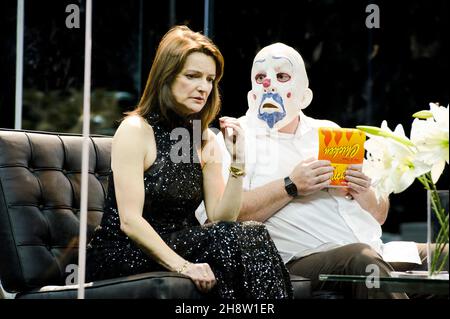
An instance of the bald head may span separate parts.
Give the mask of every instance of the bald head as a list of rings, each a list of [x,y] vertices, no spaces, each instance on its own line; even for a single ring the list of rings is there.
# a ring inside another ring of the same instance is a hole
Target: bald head
[[[272,56],[287,57],[292,63],[294,69],[300,76],[304,81],[303,81],[306,88],[309,86],[309,82],[306,71],[304,61],[299,52],[293,48],[281,42],[276,43],[272,44],[265,47],[258,52],[253,61],[252,74],[253,76],[253,69],[257,63],[264,59],[270,58]]]
[[[249,93],[249,107],[257,117],[257,118],[265,123],[269,129],[279,129],[290,123],[296,115],[298,117],[300,110],[306,108],[310,103],[312,99],[312,91],[308,88],[309,84],[303,59],[299,53],[291,47],[282,43],[275,43],[261,49],[254,59],[251,73],[252,89]]]

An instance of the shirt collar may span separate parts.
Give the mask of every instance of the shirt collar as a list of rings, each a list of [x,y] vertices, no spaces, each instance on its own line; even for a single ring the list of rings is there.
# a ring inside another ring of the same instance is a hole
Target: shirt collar
[[[299,111],[300,122],[294,134],[277,132],[272,132],[263,126],[257,118],[256,120],[256,115],[251,113],[247,111],[245,118],[244,128],[251,131],[253,135],[260,136],[271,136],[276,137],[280,139],[298,139],[310,132],[313,127],[311,124],[311,118],[307,116],[301,111]]]

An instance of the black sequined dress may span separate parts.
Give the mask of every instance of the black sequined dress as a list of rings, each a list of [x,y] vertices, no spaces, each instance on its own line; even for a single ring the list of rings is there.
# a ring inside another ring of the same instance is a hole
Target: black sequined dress
[[[171,128],[163,122],[161,116],[152,112],[147,120],[153,126],[157,150],[155,163],[144,174],[145,196],[143,216],[170,247],[189,262],[208,263],[216,277],[217,283],[211,292],[213,296],[221,298],[292,298],[292,288],[288,273],[273,242],[263,224],[255,222],[219,222],[200,227],[194,212],[203,199],[202,171],[200,165],[193,154],[194,147],[184,148],[184,152],[189,151],[188,161],[177,162],[171,159],[171,148],[180,141],[170,139]],[[146,254],[120,230],[120,224],[115,195],[113,178],[110,174],[103,218],[88,246],[86,276],[88,281],[105,279],[164,269]],[[185,125],[186,130],[192,135],[192,129]]]

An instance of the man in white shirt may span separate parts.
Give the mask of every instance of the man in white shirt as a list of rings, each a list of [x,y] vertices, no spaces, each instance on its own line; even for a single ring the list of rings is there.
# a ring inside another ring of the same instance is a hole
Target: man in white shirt
[[[377,289],[368,289],[365,284],[351,285],[334,282],[322,282],[318,280],[319,274],[375,275],[387,276],[395,269],[383,259],[383,245],[381,241],[381,226],[387,218],[389,203],[387,198],[377,201],[370,179],[362,172],[362,165],[350,165],[346,172],[347,188],[328,188],[334,170],[329,161],[317,160],[318,150],[318,127],[339,127],[331,121],[313,119],[302,112],[311,102],[312,96],[303,60],[297,50],[278,42],[262,49],[254,59],[251,75],[252,89],[248,95],[249,108],[245,116],[240,118],[241,126],[246,130],[246,147],[247,171],[244,181],[243,203],[239,219],[260,221],[265,224],[290,272],[311,279],[313,290],[338,290],[354,298],[406,298],[406,294],[398,293],[385,294]],[[419,251],[422,258],[426,255],[425,245],[418,246],[414,243],[407,243],[401,248],[411,250],[416,256],[416,262],[420,264]],[[403,270],[412,264],[396,264]],[[222,167],[228,167],[226,162]]]

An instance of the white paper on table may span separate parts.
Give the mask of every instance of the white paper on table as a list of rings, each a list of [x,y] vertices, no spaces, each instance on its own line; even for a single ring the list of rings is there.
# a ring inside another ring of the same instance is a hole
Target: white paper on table
[[[384,261],[389,262],[405,262],[418,264],[422,264],[418,251],[417,246],[415,242],[407,241],[392,241],[382,245],[382,256]]]

